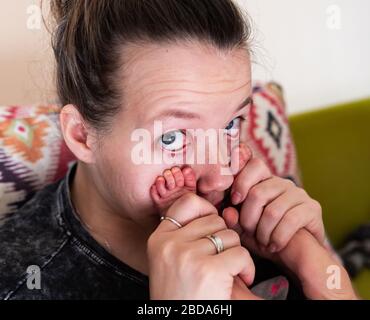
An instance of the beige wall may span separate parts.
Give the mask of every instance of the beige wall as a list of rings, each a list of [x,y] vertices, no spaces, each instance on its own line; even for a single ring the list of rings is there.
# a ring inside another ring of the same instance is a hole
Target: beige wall
[[[29,29],[28,24],[32,27],[36,26],[34,18],[36,16],[34,12],[28,13],[27,10],[31,10],[33,4],[39,4],[39,0],[1,0],[0,21],[0,105],[17,104],[31,104],[39,102],[46,102],[53,99],[54,95],[53,84],[52,80],[53,76],[53,69],[49,35],[43,25],[41,29]]]
[[[370,29],[370,20],[368,14],[370,7],[370,0],[278,0],[237,0],[250,14],[254,20],[256,29],[256,52],[259,65],[255,65],[254,80],[275,80],[281,83],[285,90],[289,113],[294,113],[331,104],[370,96],[370,43],[369,39]],[[35,31],[26,27],[31,15],[26,12],[32,4],[38,4],[40,0],[1,0],[0,16],[0,105],[9,104],[30,104],[52,100],[55,96],[52,79],[53,69],[48,33],[42,28]],[[340,29],[330,28],[327,23],[333,19],[330,8],[334,4],[340,11]],[[47,4],[49,0],[43,0]]]
[[[289,113],[296,113],[329,105],[359,99],[370,96],[370,0],[236,0],[246,8],[253,19],[258,30],[256,40],[256,59],[261,63],[254,68],[254,77],[262,80],[273,79],[282,83],[285,90]]]

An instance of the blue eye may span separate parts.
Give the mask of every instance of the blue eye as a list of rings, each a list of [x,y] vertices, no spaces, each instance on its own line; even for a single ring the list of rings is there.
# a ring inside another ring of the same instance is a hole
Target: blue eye
[[[161,136],[160,141],[161,144],[164,149],[171,151],[178,151],[184,148],[186,140],[185,137],[185,133],[180,130],[176,130],[178,131],[173,131],[165,134]]]
[[[234,136],[238,135],[239,131],[240,127],[240,117],[233,119],[225,129],[227,131],[232,131],[229,134],[232,136]],[[237,129],[238,131],[236,131]]]

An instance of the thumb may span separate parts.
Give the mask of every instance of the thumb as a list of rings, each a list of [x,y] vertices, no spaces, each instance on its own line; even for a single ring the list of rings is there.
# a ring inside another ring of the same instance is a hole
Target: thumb
[[[239,237],[242,234],[243,230],[239,223],[239,214],[236,208],[232,207],[227,207],[229,208],[225,208],[222,213],[222,217],[224,218],[226,224],[229,229],[233,229],[235,231],[239,234]]]

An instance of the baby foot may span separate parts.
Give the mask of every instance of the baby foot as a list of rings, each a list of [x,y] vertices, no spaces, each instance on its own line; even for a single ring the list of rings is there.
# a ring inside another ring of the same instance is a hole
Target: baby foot
[[[165,216],[168,209],[175,201],[186,193],[191,192],[196,192],[196,177],[194,172],[192,168],[187,166],[182,169],[178,167],[174,167],[170,170],[165,170],[162,176],[157,177],[155,183],[151,186],[150,193],[153,200],[159,211],[161,216]]]

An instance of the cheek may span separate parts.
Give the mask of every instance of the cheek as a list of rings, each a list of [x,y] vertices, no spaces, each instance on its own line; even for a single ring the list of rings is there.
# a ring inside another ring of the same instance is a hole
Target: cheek
[[[163,170],[169,168],[161,165],[135,165],[130,162],[121,166],[119,177],[119,181],[117,183],[121,193],[125,195],[126,200],[130,202],[131,205],[142,205],[147,206],[152,204],[152,199],[150,195],[150,187],[154,184],[157,177],[163,174]]]
[[[154,153],[158,153],[159,158],[164,160],[157,163],[153,157],[150,164],[136,164],[132,159],[132,142],[125,141],[126,148],[120,147],[112,140],[101,153],[103,157],[100,162],[101,170],[105,171],[105,180],[109,186],[110,192],[114,192],[115,196],[120,198],[119,202],[125,202],[132,206],[148,206],[152,204],[152,200],[150,194],[150,187],[154,184],[157,177],[163,175],[164,170],[177,166],[182,166],[185,162],[186,152],[173,154],[167,151],[161,154],[163,151],[158,148],[153,147]],[[188,151],[192,152],[192,147]]]
[[[141,166],[137,166],[126,172],[128,173],[122,177],[122,186],[125,190],[129,189],[129,193],[135,202],[143,202],[147,203],[151,199],[149,191],[151,186],[154,182],[156,175],[152,173],[146,168],[141,168]]]
[[[145,210],[150,210],[153,206],[151,197],[149,191],[152,184],[155,178],[152,178],[152,175],[144,171],[145,168],[141,168],[140,166],[135,166],[128,162],[110,162],[101,167],[100,171],[104,171],[100,175],[104,176],[104,181],[101,185],[101,192],[105,195],[105,199],[111,203],[114,207],[118,208],[118,210],[130,212],[134,209],[136,213]]]
[[[137,195],[140,199],[144,199],[150,196],[149,192],[150,188],[155,182],[157,177],[163,175],[164,170],[171,168],[171,166],[161,165],[133,165],[128,172],[130,172],[129,176],[123,177],[123,180],[128,181]]]

